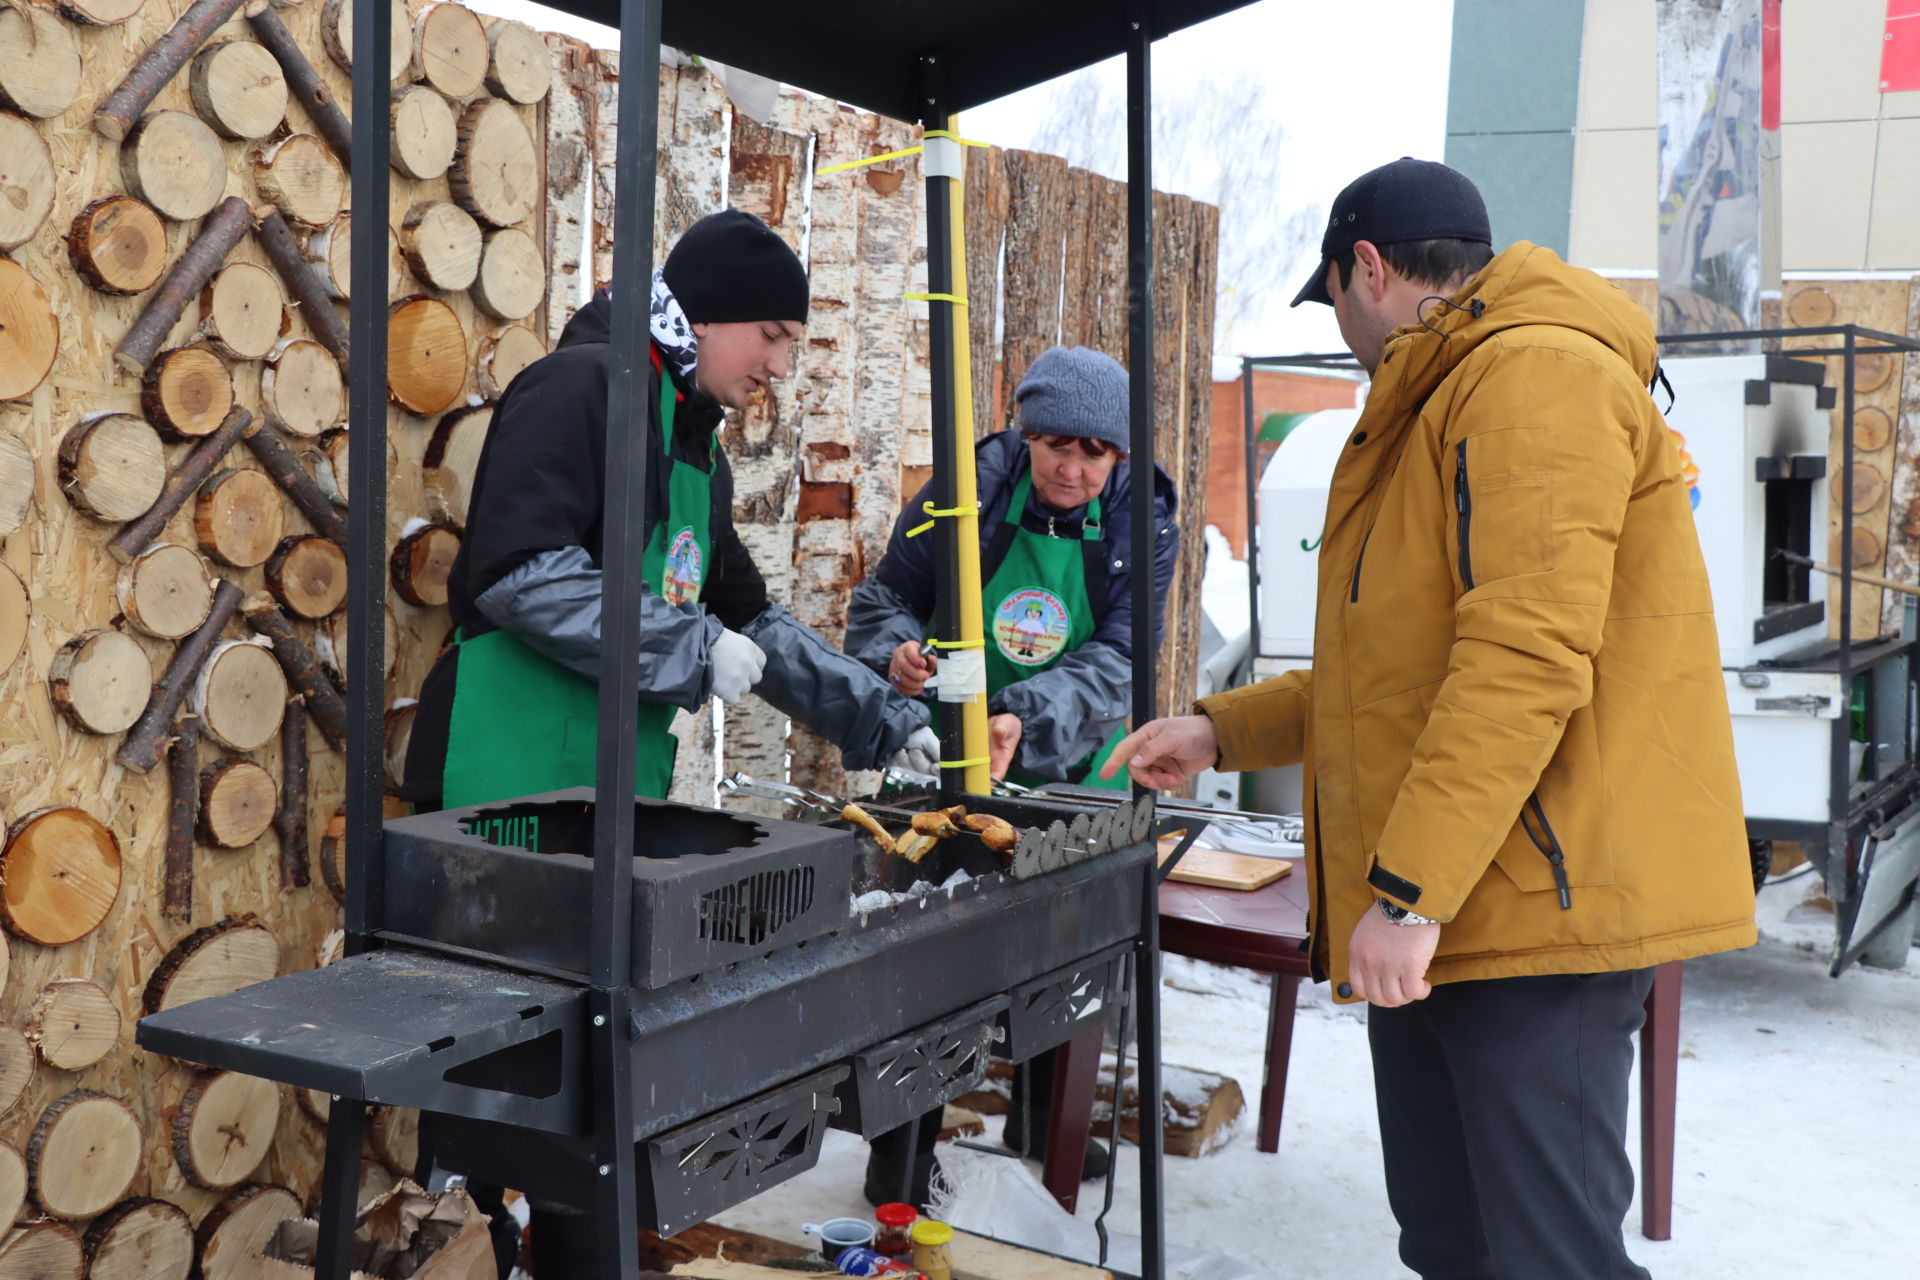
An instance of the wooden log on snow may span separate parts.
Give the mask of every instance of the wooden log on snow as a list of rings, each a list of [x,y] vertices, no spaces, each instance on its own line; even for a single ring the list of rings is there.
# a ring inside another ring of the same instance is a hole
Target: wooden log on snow
[[[172,733],[173,719],[226,623],[230,620],[244,596],[239,587],[223,577],[216,585],[208,615],[197,630],[181,641],[138,722],[130,730],[115,757],[121,764],[140,773],[149,772],[158,762]]]
[[[160,496],[146,513],[125,525],[108,544],[109,552],[123,564],[130,562],[156,539],[171,518],[196,491],[237,440],[255,425],[252,415],[243,408],[235,407],[216,431],[202,439],[193,449],[167,476]]]
[[[84,1238],[89,1280],[186,1280],[194,1262],[193,1223],[184,1210],[165,1200],[137,1196],[114,1206],[93,1221]]]
[[[121,145],[120,162],[122,179],[128,191],[145,201],[164,217],[178,221],[193,221],[208,215],[220,203],[227,179],[224,150],[216,133],[197,117],[184,111],[163,110],[148,114]]]
[[[254,159],[255,178],[260,191],[289,221],[311,229],[326,226],[338,217],[346,201],[346,172],[337,157],[316,135],[305,133],[296,133],[258,148]]]
[[[153,970],[143,993],[143,1016],[209,997],[229,994],[235,990],[276,976],[279,964],[279,944],[270,931],[248,918],[229,918],[191,933],[174,946]]]
[[[285,512],[278,488],[265,473],[249,469],[228,468],[207,479],[196,497],[194,528],[201,550],[218,562],[236,568],[248,568],[264,563],[285,534]]]
[[[109,629],[87,631],[65,642],[48,667],[48,680],[51,702],[73,726],[85,732],[103,735],[123,732],[137,721],[151,692],[154,671],[145,649],[127,634]]]
[[[77,97],[81,81],[81,61],[75,39],[65,24],[45,10],[25,3],[0,7],[0,105],[37,119],[52,119],[62,115]]]
[[[306,470],[284,439],[272,427],[265,427],[247,437],[246,442],[268,476],[279,486],[321,534],[344,545],[347,535],[346,521],[339,508]]]
[[[66,1221],[91,1218],[124,1197],[140,1167],[143,1137],[138,1119],[122,1100],[91,1090],[75,1090],[49,1105],[39,1118],[27,1146],[26,1156],[34,1199],[43,1212]]]
[[[231,372],[219,356],[206,348],[189,346],[163,352],[148,365],[142,384],[142,411],[147,420],[166,437],[177,440],[198,439],[216,431],[233,407],[235,395]]]
[[[43,287],[25,268],[11,258],[0,257],[0,401],[20,400],[31,394],[49,374],[58,351],[60,325]]]
[[[111,524],[131,520],[145,513],[159,497],[166,480],[166,458],[158,433],[137,415],[122,413],[88,414],[65,433],[57,450],[61,491],[78,511]]]
[[[189,714],[181,718],[177,733],[168,748],[169,805],[163,871],[163,914],[179,919],[190,919],[192,912],[195,843],[200,795],[198,761],[200,724],[197,716]]]
[[[533,137],[514,106],[499,99],[485,98],[472,102],[461,115],[457,127],[456,158],[448,173],[451,195],[466,210],[493,227],[516,226],[530,216],[543,190],[543,174]]]
[[[337,749],[344,750],[346,738],[346,710],[338,691],[321,668],[314,654],[294,630],[287,618],[265,596],[255,596],[244,608],[247,622],[271,642],[273,655],[279,662],[288,684],[299,693],[324,737]]]
[[[388,349],[388,387],[390,399],[408,411],[421,417],[437,415],[455,404],[465,384],[467,369],[467,348],[464,330],[454,310],[444,302],[421,294],[398,301],[390,311]]]
[[[0,250],[10,250],[29,241],[51,213],[55,191],[55,176],[51,152],[35,126],[16,116],[0,112],[0,194]]]
[[[157,283],[167,266],[165,227],[158,213],[132,196],[115,194],[90,202],[75,217],[65,238],[70,260],[77,271],[95,290],[117,296],[139,294]]]
[[[309,759],[306,731],[307,715],[303,698],[297,695],[289,699],[282,721],[282,777],[280,797],[273,821],[280,852],[280,882],[283,890],[303,888],[310,884],[310,839],[308,831]]]
[[[433,181],[443,176],[452,163],[457,145],[457,126],[453,111],[444,97],[427,85],[408,85],[393,91],[390,106],[390,164],[405,176],[420,181]]]
[[[273,272],[250,262],[233,262],[220,269],[201,292],[199,334],[219,353],[237,361],[261,359],[269,355],[287,329],[284,292]]]
[[[50,981],[37,996],[29,1012],[25,1036],[48,1065],[60,1070],[79,1070],[101,1060],[117,1043],[121,1029],[121,1016],[110,995],[95,983],[79,978],[63,978]]]
[[[93,116],[94,129],[114,142],[126,139],[155,97],[219,28],[238,10],[243,0],[194,0],[167,32],[153,42],[113,92],[102,103]]]
[[[11,933],[46,946],[60,946],[88,935],[104,921],[117,899],[122,867],[118,840],[106,826],[81,809],[60,807],[37,810],[18,819],[9,830],[4,854],[0,854],[0,919]]]
[[[484,400],[497,400],[518,373],[546,353],[545,345],[537,335],[523,326],[515,324],[497,329],[481,341],[476,362],[476,380],[479,393]]]
[[[171,1127],[171,1150],[178,1168],[192,1185],[219,1191],[237,1184],[252,1174],[264,1160],[273,1139],[280,1112],[279,1087],[272,1081],[231,1071],[215,1071],[199,1076],[189,1085],[173,1115]]]
[[[405,213],[399,233],[400,250],[416,277],[435,288],[451,292],[473,286],[480,271],[484,239],[479,225],[471,215],[449,201],[429,200],[417,203]]]
[[[278,209],[261,219],[257,236],[313,336],[337,359],[343,378],[348,368],[350,347],[348,331],[330,301],[331,297],[347,298],[344,286],[349,268],[347,229],[348,215],[343,214],[328,228],[315,232],[309,250],[319,243],[323,250],[320,260],[329,264],[328,274],[317,270],[308,252],[301,250]],[[337,252],[325,251],[325,240],[335,238]],[[335,293],[333,272],[337,272],[341,290]]]
[[[197,114],[225,138],[245,140],[263,138],[277,130],[285,119],[289,93],[286,79],[273,54],[256,42],[232,39],[213,42],[195,56],[189,80],[191,96]]]
[[[265,565],[265,580],[275,599],[292,615],[308,621],[317,621],[334,613],[344,604],[348,583],[348,574],[345,554],[337,542],[319,535],[292,535],[283,540]]]
[[[116,363],[129,373],[143,374],[189,302],[196,298],[246,232],[253,219],[246,200],[236,195],[223,202],[178,260],[113,353]]]
[[[278,787],[269,771],[249,760],[223,759],[210,764],[201,774],[197,832],[205,844],[224,849],[240,849],[251,845],[272,827]]]
[[[232,751],[245,752],[257,750],[277,734],[288,693],[288,683],[270,647],[247,640],[228,640],[215,647],[194,687],[192,706],[209,736]]]
[[[351,126],[333,91],[320,77],[302,48],[271,7],[264,7],[248,15],[248,21],[261,43],[277,62],[293,94],[301,103],[341,165],[350,168],[351,144]]]

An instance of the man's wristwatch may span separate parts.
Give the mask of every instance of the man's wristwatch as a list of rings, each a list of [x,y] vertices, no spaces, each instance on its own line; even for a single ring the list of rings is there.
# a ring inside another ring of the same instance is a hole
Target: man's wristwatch
[[[1430,925],[1440,923],[1433,919],[1419,915],[1384,898],[1377,899],[1380,911],[1390,923],[1400,926]]]

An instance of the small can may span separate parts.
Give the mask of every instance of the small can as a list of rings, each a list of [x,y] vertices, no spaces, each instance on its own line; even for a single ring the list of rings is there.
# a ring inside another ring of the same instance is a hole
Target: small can
[[[835,1260],[836,1268],[845,1275],[857,1277],[871,1277],[912,1272],[912,1268],[905,1264],[869,1248],[855,1246],[842,1251]]]

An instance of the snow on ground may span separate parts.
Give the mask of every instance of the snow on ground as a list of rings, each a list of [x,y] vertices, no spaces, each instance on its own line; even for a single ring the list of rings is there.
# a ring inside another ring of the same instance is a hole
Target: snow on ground
[[[1637,1202],[1628,1222],[1628,1251],[1662,1280],[1786,1280],[1803,1277],[1905,1277],[1920,1274],[1920,956],[1906,972],[1853,969],[1836,981],[1825,974],[1832,919],[1808,903],[1819,884],[1808,876],[1762,892],[1762,942],[1752,949],[1688,963],[1682,1016],[1673,1240],[1656,1244],[1639,1236]],[[1381,1179],[1362,1011],[1333,1005],[1325,988],[1302,984],[1281,1148],[1273,1157],[1257,1152],[1249,1113],[1228,1145],[1207,1158],[1166,1160],[1168,1239],[1231,1256],[1287,1280],[1365,1280],[1402,1275]],[[1166,1061],[1229,1073],[1257,1106],[1268,1003],[1266,982],[1255,974],[1166,957],[1164,1018]],[[860,1194],[866,1147],[851,1135],[830,1131],[818,1168],[733,1210],[721,1221],[779,1237],[800,1240],[799,1223],[871,1213]],[[1138,1153],[1125,1147],[1111,1227],[1137,1233]],[[1083,1188],[1079,1216],[1090,1221],[1100,1208],[1100,1186]]]

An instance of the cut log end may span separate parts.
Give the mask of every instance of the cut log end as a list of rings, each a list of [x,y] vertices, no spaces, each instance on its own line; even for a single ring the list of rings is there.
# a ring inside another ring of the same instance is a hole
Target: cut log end
[[[20,1277],[24,1280],[81,1280],[86,1273],[86,1265],[81,1238],[66,1223],[50,1219],[39,1219],[24,1224],[0,1241],[0,1277]]]
[[[84,979],[70,978],[51,981],[38,995],[28,1015],[27,1036],[47,1065],[64,1070],[78,1070],[99,1061],[115,1046],[121,1032],[121,1017],[108,992]]]
[[[196,1079],[188,1088],[174,1114],[171,1134],[173,1156],[183,1175],[194,1185],[217,1191],[234,1186],[252,1174],[264,1160],[273,1139],[280,1112],[280,1088],[271,1081],[230,1071],[217,1071]]]
[[[245,752],[261,748],[277,734],[289,692],[286,678],[270,647],[233,639],[220,644],[210,656],[195,688],[194,709],[208,734],[228,749]]]
[[[260,1272],[262,1250],[275,1229],[286,1219],[304,1216],[301,1204],[291,1191],[278,1185],[245,1185],[209,1210],[196,1231],[200,1280],[256,1280]]]
[[[466,384],[467,349],[464,329],[452,308],[440,300],[415,296],[400,302],[390,312],[388,348],[388,385],[390,397],[403,408],[418,416],[432,416],[450,409]]]
[[[183,347],[164,352],[149,366],[143,379],[142,408],[149,421],[164,433],[178,439],[196,439],[215,432],[233,406],[235,395],[232,376],[226,364],[214,353],[201,347]]]
[[[9,671],[23,652],[28,633],[31,611],[31,603],[24,583],[10,567],[0,564],[0,676]]]
[[[178,639],[193,633],[205,619],[213,601],[214,577],[203,557],[189,547],[162,542],[147,549],[120,569],[115,592],[121,609],[129,623],[145,633],[166,639]]]
[[[35,1201],[44,1212],[56,1218],[75,1220],[93,1217],[124,1197],[140,1167],[142,1138],[139,1122],[123,1101],[101,1093],[83,1090],[70,1093],[50,1105],[38,1120],[25,1152]]]
[[[402,539],[396,546],[390,558],[391,577],[397,592],[410,603],[429,608],[444,605],[448,599],[447,581],[460,545],[459,535],[446,525],[430,524]]]
[[[273,54],[256,42],[235,39],[212,42],[195,56],[190,77],[190,94],[197,113],[221,134],[232,139],[257,139],[276,131],[285,117],[289,93],[285,76]]]
[[[268,422],[296,436],[315,437],[342,424],[346,407],[346,384],[338,360],[320,343],[304,338],[284,339],[275,350],[261,378],[261,395]]]
[[[277,486],[263,471],[233,468],[214,475],[202,486],[196,500],[195,531],[202,550],[218,562],[240,569],[264,564],[285,534],[285,506]]]
[[[19,400],[32,393],[49,374],[58,351],[60,326],[44,288],[25,268],[11,258],[0,257],[0,401]]]
[[[149,510],[158,499],[166,482],[167,468],[163,444],[154,429],[134,414],[110,413],[84,417],[66,432],[58,449],[61,489],[76,509],[99,520],[116,523],[134,519]]]
[[[143,996],[143,1012],[148,1015],[199,999],[228,994],[243,987],[275,977],[279,966],[279,945],[273,934],[264,927],[245,919],[228,919],[194,932],[174,946],[152,971]]]
[[[454,527],[463,529],[479,458],[491,425],[493,410],[490,404],[452,411],[436,424],[425,453],[422,469],[429,500],[438,516]]]
[[[168,256],[164,223],[153,209],[131,196],[112,195],[87,204],[73,220],[66,239],[69,257],[79,274],[98,291],[113,295],[139,294],[156,284],[167,267]]]
[[[546,277],[544,260],[538,246],[530,235],[516,227],[493,232],[488,237],[477,275],[472,284],[472,298],[481,309],[502,320],[517,321],[533,313],[545,295]]]
[[[89,1280],[188,1280],[194,1260],[193,1224],[184,1210],[167,1201],[140,1196],[120,1203],[93,1220],[84,1238]]]
[[[458,291],[474,285],[482,266],[483,236],[478,223],[466,211],[447,201],[423,201],[413,206],[404,217],[399,234],[400,248],[416,278],[442,291]]]
[[[55,174],[51,152],[37,127],[17,116],[0,112],[0,198],[0,250],[12,249],[29,241],[51,213],[55,192]]]
[[[278,794],[277,784],[267,770],[251,761],[227,759],[214,763],[201,775],[198,826],[202,841],[212,846],[231,850],[247,847],[264,835],[272,825]]]
[[[9,433],[0,432],[0,538],[17,531],[25,521],[33,500],[36,477],[33,454],[24,441]],[[0,661],[0,672],[4,672],[5,664]],[[0,656],[4,655],[4,646],[0,646]]]
[[[78,95],[82,77],[81,59],[76,42],[67,25],[38,6],[20,4],[0,8],[0,104],[37,119],[52,119],[63,114]]]
[[[0,919],[13,934],[47,946],[60,946],[80,939],[99,927],[117,899],[122,869],[119,842],[110,829],[82,809],[53,808],[36,811],[17,820],[9,831],[4,854],[0,854]]]
[[[326,144],[313,134],[295,133],[262,149],[254,174],[261,194],[275,205],[290,222],[311,228],[325,227],[336,219],[346,201],[346,173]]]
[[[267,269],[251,263],[234,262],[218,271],[201,295],[201,332],[220,353],[236,360],[262,359],[270,354],[286,330],[285,295],[277,278]]]
[[[105,629],[86,632],[67,641],[49,665],[48,678],[51,700],[71,724],[82,731],[95,734],[119,734],[134,725],[151,696],[154,673],[145,649],[126,633]]]
[[[531,105],[543,99],[549,91],[551,80],[551,56],[542,36],[524,23],[509,20],[495,22],[489,29],[490,61],[486,84],[499,96],[521,105]]]
[[[545,185],[533,137],[514,106],[499,99],[486,98],[471,103],[462,115],[457,128],[458,148],[448,175],[453,199],[476,217],[495,227],[516,226],[530,216]]]
[[[21,1032],[9,1026],[0,1026],[0,1114],[8,1113],[16,1106],[35,1072],[36,1067],[34,1050]]]
[[[148,113],[123,141],[120,154],[122,175],[126,188],[166,218],[191,222],[208,215],[221,200],[227,184],[225,152],[213,129],[194,115],[172,109]],[[106,132],[104,117],[95,116],[96,125]]]
[[[413,38],[414,69],[428,84],[452,100],[470,99],[480,92],[490,65],[487,34],[477,15],[460,5],[440,2],[423,7],[414,21]]]
[[[406,176],[421,181],[433,181],[443,176],[453,161],[457,144],[457,123],[452,109],[439,93],[426,85],[410,85],[394,92],[390,109],[391,140],[390,159],[393,167]]]
[[[267,563],[265,574],[268,587],[280,604],[296,617],[318,621],[336,612],[345,601],[348,579],[346,558],[341,548],[331,540],[314,535],[295,535],[283,540]]]
[[[546,354],[545,343],[534,333],[522,325],[509,325],[494,331],[481,341],[476,370],[479,393],[485,400],[496,400],[523,369]]]

